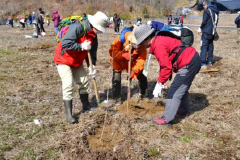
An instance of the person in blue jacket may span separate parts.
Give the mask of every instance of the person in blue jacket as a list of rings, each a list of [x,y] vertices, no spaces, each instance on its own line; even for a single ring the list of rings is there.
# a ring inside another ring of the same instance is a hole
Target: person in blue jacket
[[[214,48],[213,40],[214,36],[214,27],[213,23],[215,23],[215,25],[217,25],[219,16],[218,17],[219,12],[217,9],[217,7],[211,4],[210,4],[208,0],[204,0],[203,3],[204,10],[202,23],[199,29],[198,28],[198,33],[202,33],[201,42],[201,51],[200,55],[201,59],[201,65],[202,67],[206,67],[206,65],[212,65],[213,56]],[[211,17],[212,14],[212,18]],[[213,18],[213,20],[211,19]]]
[[[235,20],[235,24],[237,25],[238,39],[237,43],[240,44],[240,11],[237,13],[239,14],[237,18]]]

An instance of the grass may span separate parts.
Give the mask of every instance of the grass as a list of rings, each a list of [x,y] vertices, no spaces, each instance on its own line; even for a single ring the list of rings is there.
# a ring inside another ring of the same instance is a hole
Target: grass
[[[7,50],[3,49],[5,50],[0,50],[0,57],[3,57],[13,55],[14,53],[8,50]]]
[[[159,156],[160,154],[158,150],[152,147],[149,147],[147,153],[152,157]]]
[[[98,159],[143,159],[146,151],[149,159],[185,159],[187,154],[192,159],[234,159],[240,159],[238,148],[240,140],[239,123],[240,119],[239,96],[240,89],[239,76],[240,71],[238,66],[240,47],[234,42],[237,38],[235,30],[219,30],[221,39],[215,43],[215,54],[216,64],[220,69],[219,73],[198,74],[195,79],[190,90],[190,101],[191,115],[169,128],[155,125],[151,122],[152,116],[146,115],[129,119],[122,113],[117,112],[114,107],[108,108],[108,115],[106,124],[112,124],[113,128],[118,130],[123,136],[117,144],[117,153],[110,150],[97,151],[90,148],[87,139],[90,133],[97,129],[101,130],[106,112],[104,108],[99,107],[97,111],[78,114],[81,109],[77,85],[74,89],[73,112],[79,120],[78,124],[69,125],[65,120],[65,114],[62,101],[61,82],[53,61],[54,47],[53,37],[47,36],[32,40],[23,38],[25,34],[30,34],[32,30],[21,30],[17,32],[19,28],[3,28],[6,26],[0,26],[4,30],[0,30],[0,39],[9,36],[7,40],[0,44],[0,99],[1,103],[0,118],[0,159]],[[113,29],[109,28],[105,34],[99,36],[98,60],[97,65],[98,72],[97,83],[102,97],[106,99],[107,86],[111,86],[112,69],[109,64],[108,49],[114,38]],[[150,95],[158,76],[159,65],[154,56],[150,62],[149,78],[148,76]],[[125,70],[122,75],[122,95],[125,96],[127,83]],[[89,83],[91,88],[89,98],[91,102],[96,102],[91,79]],[[200,43],[200,37],[196,33],[194,46],[199,53]],[[42,120],[42,125],[38,126],[33,123],[34,118]],[[223,16],[221,24],[230,23],[232,16],[228,20]],[[166,104],[166,99],[158,99],[159,103]],[[136,87],[132,87],[133,93],[137,92]],[[157,112],[156,117],[160,116],[163,112]],[[20,38],[16,44],[16,36]],[[8,34],[15,31],[15,35]],[[131,98],[135,100],[136,94]],[[49,32],[52,28],[46,28]],[[140,142],[144,137],[144,143]],[[148,101],[155,101],[154,98]],[[194,23],[198,23],[197,19]]]

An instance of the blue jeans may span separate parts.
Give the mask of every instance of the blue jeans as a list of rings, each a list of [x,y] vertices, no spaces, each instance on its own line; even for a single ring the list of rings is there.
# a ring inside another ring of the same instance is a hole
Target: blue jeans
[[[201,47],[201,51],[200,56],[202,65],[203,64],[207,64],[207,62],[212,62],[213,56],[214,46],[213,42],[213,38],[210,34],[210,36],[205,33],[203,33],[202,36],[201,40],[202,44]]]

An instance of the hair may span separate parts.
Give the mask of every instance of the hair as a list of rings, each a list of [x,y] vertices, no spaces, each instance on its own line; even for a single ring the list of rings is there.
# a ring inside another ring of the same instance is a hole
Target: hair
[[[39,8],[40,13],[42,10],[42,8]]]
[[[83,13],[84,16],[86,16],[86,13]]]

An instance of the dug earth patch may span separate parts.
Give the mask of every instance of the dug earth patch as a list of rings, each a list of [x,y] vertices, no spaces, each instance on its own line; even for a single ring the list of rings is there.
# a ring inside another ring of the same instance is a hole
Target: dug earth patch
[[[127,101],[125,101],[122,105],[117,108],[118,112],[125,114],[128,117],[126,118],[132,119],[136,117],[148,115],[152,116],[152,117],[163,112],[164,108],[164,106],[163,106],[157,102],[155,102],[148,100],[140,100],[139,102],[135,100],[130,100],[128,107],[127,105]]]
[[[96,134],[92,135],[89,135],[87,138],[89,143],[89,147],[92,149],[99,150],[97,151],[108,150],[112,150],[118,143],[121,139],[122,139],[123,135],[120,130],[120,128],[118,128],[118,129],[111,125],[107,125],[107,126],[102,127],[97,130],[96,129]]]

